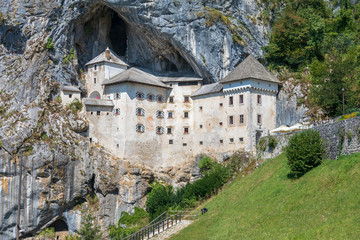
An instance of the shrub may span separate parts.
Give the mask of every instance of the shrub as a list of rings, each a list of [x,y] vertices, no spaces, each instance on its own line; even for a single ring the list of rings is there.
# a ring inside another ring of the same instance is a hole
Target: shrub
[[[81,226],[80,230],[76,232],[82,240],[98,240],[102,239],[102,233],[100,229],[100,226],[94,225],[95,216],[94,218],[92,215],[93,214],[87,214],[82,217]]]
[[[211,170],[214,166],[216,164],[214,160],[207,156],[206,156],[202,158],[201,159],[199,162],[198,167],[199,167],[201,172],[205,172]]]
[[[238,172],[244,167],[248,166],[251,162],[253,160],[254,160],[250,154],[245,152],[242,152],[238,151],[233,154],[229,160],[228,166],[231,168],[232,173],[236,173]]]
[[[76,98],[73,102],[69,104],[68,108],[74,113],[72,114],[75,114],[80,111],[81,111],[82,107],[82,103]]]
[[[53,40],[52,38],[48,38],[47,40],[46,49],[50,50],[54,49],[54,45]]]
[[[55,234],[55,229],[53,228],[48,228],[44,230],[38,234],[35,238],[35,240],[55,240],[56,235]]]
[[[301,176],[314,167],[318,166],[321,162],[324,156],[325,151],[322,142],[319,132],[312,130],[307,130],[296,134],[290,138],[289,143],[286,149],[286,152],[288,160],[288,164],[291,170],[290,175],[296,177],[296,178]]]
[[[269,136],[268,141],[268,145],[269,149],[275,149],[275,146],[276,148],[278,141],[277,143],[277,139],[273,136]]]
[[[266,139],[265,138],[261,138],[259,141],[258,146],[257,144],[257,149],[258,149],[263,152],[266,150]]]
[[[69,52],[69,54],[65,55],[63,60],[63,64],[65,65],[72,62],[76,57],[76,51],[74,47],[72,47]]]

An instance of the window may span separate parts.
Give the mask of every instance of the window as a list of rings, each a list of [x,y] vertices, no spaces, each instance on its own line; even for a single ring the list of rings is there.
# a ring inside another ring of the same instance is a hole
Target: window
[[[107,115],[109,115],[109,112],[107,112]]]
[[[203,145],[203,141],[200,141],[200,145]]]
[[[93,112],[91,112],[91,115],[93,115]]]
[[[164,128],[162,127],[156,127],[156,134],[159,134],[160,135],[164,133]]]
[[[199,107],[200,111],[204,108],[202,106]]]
[[[189,112],[184,112],[184,118],[189,118]]]
[[[156,117],[159,118],[164,118],[164,112],[162,111],[157,111],[156,113]]]
[[[174,103],[174,98],[175,97],[171,96],[169,98],[169,103]]]
[[[100,111],[97,111],[97,115],[100,115]]]
[[[239,141],[242,142],[245,140],[241,137],[240,139],[239,137]]]
[[[97,69],[97,65],[94,65],[94,69],[96,72]]]
[[[118,147],[116,148],[119,148],[119,144],[115,145]]]
[[[94,84],[96,84],[96,78],[94,78]]]
[[[262,116],[258,114],[257,117],[257,124],[261,124],[262,122]]]
[[[173,140],[169,140],[169,144],[173,144]]]
[[[261,95],[257,95],[257,104],[261,104],[262,100],[261,102]]]
[[[223,122],[219,122],[219,125],[222,126],[223,124]]]
[[[140,124],[137,124],[136,127],[136,132],[144,133],[145,132],[145,128],[144,125]]]
[[[116,108],[115,111],[115,115],[120,115],[120,108]]]
[[[69,94],[69,98],[72,98],[72,94]]]
[[[229,125],[233,125],[234,123],[234,117],[233,116],[229,116]]]
[[[243,95],[242,93],[239,97],[239,103],[242,104],[244,103],[244,100]]]
[[[188,103],[190,98],[188,97],[190,96],[184,96],[184,102],[187,103]]]
[[[92,142],[92,138],[89,138],[90,144]]]
[[[221,145],[223,142],[223,140],[220,140]]]
[[[187,143],[183,143],[183,146],[187,146]]]
[[[154,100],[154,95],[152,94],[147,94],[147,97],[148,101],[153,102]]]
[[[229,105],[233,105],[233,96],[230,96],[229,99]]]
[[[223,103],[220,103],[219,106],[222,107],[223,107]]]
[[[184,127],[184,134],[188,134],[189,132],[189,128],[188,127]]]
[[[115,99],[120,99],[121,97],[120,93],[116,93],[115,95]]]
[[[244,124],[244,115],[242,113],[240,116],[240,124]]]
[[[157,98],[157,102],[162,103],[164,102],[164,97],[162,95],[158,95]]]
[[[172,133],[172,129],[173,128],[169,127],[167,129],[167,134],[171,134]]]
[[[173,114],[173,112],[168,112],[168,118],[171,119],[174,117]]]
[[[198,126],[201,128],[204,126],[202,125]]]
[[[230,138],[230,143],[233,143],[234,142],[234,138]]]
[[[142,108],[136,108],[136,115],[139,116],[144,116],[145,114],[145,110]]]
[[[137,92],[136,94],[136,98],[139,100],[144,100],[144,93],[140,92]]]

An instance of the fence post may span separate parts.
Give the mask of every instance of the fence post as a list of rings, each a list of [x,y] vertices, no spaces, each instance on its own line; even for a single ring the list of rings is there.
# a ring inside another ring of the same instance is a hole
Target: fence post
[[[181,213],[180,211],[179,218],[179,222],[181,222]]]
[[[154,226],[152,227],[153,237],[155,234],[155,230]]]

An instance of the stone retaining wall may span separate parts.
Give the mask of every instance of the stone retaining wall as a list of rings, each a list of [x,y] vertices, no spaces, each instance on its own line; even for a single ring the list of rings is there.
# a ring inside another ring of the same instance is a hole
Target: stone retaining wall
[[[312,129],[319,131],[327,150],[327,158],[332,159],[336,159],[340,154],[344,155],[348,155],[356,152],[360,152],[360,117],[356,117],[349,119],[340,121],[332,123],[315,126]],[[290,133],[274,136],[277,141],[277,146],[273,149],[269,149],[268,145],[269,137],[264,137],[265,140],[262,140],[266,148],[263,152],[258,146],[257,154],[259,157],[266,158],[271,158],[281,154],[284,150],[291,136],[296,133]]]

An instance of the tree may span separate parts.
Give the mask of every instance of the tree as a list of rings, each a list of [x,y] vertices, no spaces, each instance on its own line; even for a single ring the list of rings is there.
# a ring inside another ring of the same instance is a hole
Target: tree
[[[100,227],[95,225],[94,224],[95,217],[93,217],[91,213],[84,215],[81,222],[81,226],[80,230],[76,231],[76,232],[79,236],[81,240],[98,240],[102,239],[102,233]]]

